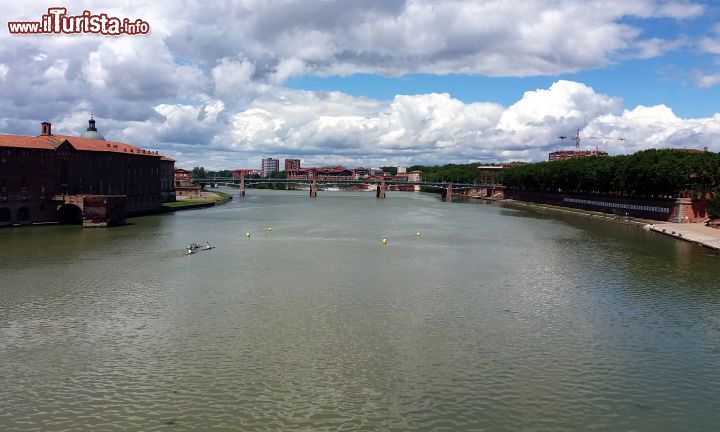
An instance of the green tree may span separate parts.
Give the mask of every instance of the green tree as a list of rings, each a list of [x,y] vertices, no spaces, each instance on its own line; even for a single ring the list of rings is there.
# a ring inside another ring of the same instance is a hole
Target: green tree
[[[708,202],[708,216],[712,219],[716,219],[720,218],[720,193],[713,198]]]
[[[287,179],[287,172],[285,171],[276,171],[270,174],[269,174],[268,178],[277,179]]]
[[[471,183],[478,182],[480,177],[478,169],[479,163],[472,163],[468,164],[448,164],[440,166],[428,166],[416,165],[408,167],[408,171],[413,171],[418,170],[423,172],[423,180],[430,182],[452,182]]]
[[[210,171],[209,170],[206,172],[208,177],[209,177],[232,178],[233,174],[231,170]]]
[[[205,167],[194,167],[192,171],[192,177],[195,178],[207,178],[207,174],[204,168]]]
[[[576,192],[641,197],[676,197],[681,191],[692,191],[696,197],[705,198],[720,185],[720,154],[707,152],[696,153],[674,150],[660,150],[650,149],[627,156],[575,158],[563,161],[543,162],[518,166],[505,170],[501,174],[501,182],[508,187],[526,190]]]
[[[387,172],[394,176],[395,175],[397,174],[397,167],[385,166],[383,167],[379,167],[385,172]]]

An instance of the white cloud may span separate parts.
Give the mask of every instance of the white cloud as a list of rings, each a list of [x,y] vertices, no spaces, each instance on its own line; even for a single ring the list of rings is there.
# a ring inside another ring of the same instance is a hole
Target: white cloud
[[[440,73],[477,73],[494,76],[520,76],[563,73],[606,65],[616,56],[640,47],[644,56],[668,47],[674,42],[644,41],[640,29],[621,21],[628,17],[685,19],[701,15],[704,8],[695,2],[654,0],[606,0],[590,2],[578,0],[524,0],[519,8],[517,3],[500,0],[374,0],[306,2],[297,0],[277,1],[244,0],[228,4],[185,2],[182,15],[178,17],[175,7],[157,3],[139,10],[153,20],[160,19],[164,39],[172,51],[181,57],[213,65],[218,59],[242,56],[255,65],[258,76],[270,76],[276,84],[292,74],[310,71],[317,74],[379,73],[393,75],[415,72]]]
[[[660,16],[669,17],[677,19],[686,19],[696,17],[702,15],[705,8],[701,5],[686,1],[677,1],[673,2],[658,3],[655,15]]]
[[[712,31],[715,35],[712,37],[703,37],[698,42],[698,48],[703,53],[715,56],[716,64],[720,64],[720,51],[720,23],[716,23],[713,27]],[[696,70],[693,76],[695,83],[702,88],[708,88],[720,84],[720,73],[716,72],[710,72],[703,70]]]
[[[173,97],[194,96],[203,91],[205,79],[201,71],[193,67],[176,64],[163,41],[156,36],[143,37],[106,38],[89,54],[82,68],[85,80],[95,89],[104,91],[118,98],[130,100],[143,100]]]
[[[68,69],[68,62],[62,59],[58,60],[52,65],[43,73],[43,77],[48,81],[53,80],[65,80],[65,75]]]
[[[699,46],[702,52],[712,54],[720,55],[720,38],[716,38],[704,37],[699,42]]]
[[[200,104],[160,104],[155,107],[156,119],[138,121],[98,120],[98,127],[106,137],[157,149],[177,159],[179,166],[203,165],[209,168],[220,169],[258,166],[261,157],[299,157],[307,164],[343,163],[349,166],[453,162],[519,160],[545,160],[549,151],[572,147],[572,142],[560,141],[557,136],[573,135],[576,129],[581,129],[581,137],[623,137],[624,141],[609,139],[588,139],[581,141],[584,149],[598,147],[613,154],[622,154],[653,147],[682,147],[720,149],[720,113],[708,118],[682,119],[665,105],[625,109],[619,99],[594,92],[591,88],[577,82],[559,81],[547,88],[525,93],[519,101],[507,107],[492,103],[466,103],[445,94],[400,95],[387,102],[335,92],[312,92],[278,88],[258,95],[245,110],[235,113],[229,112],[224,101],[213,100]],[[86,127],[90,109],[86,104],[54,124],[59,132],[78,134]]]
[[[571,129],[576,124],[582,124],[597,116],[610,112],[616,111],[620,105],[620,101],[603,95],[596,94],[591,88],[579,83],[568,81],[557,81],[547,90],[541,89],[525,93],[522,99],[513,105],[504,112],[498,125],[500,129],[515,132],[529,131],[533,134],[536,128],[554,125]]]
[[[622,142],[617,141],[607,142],[606,147],[613,153],[626,153],[648,148],[702,148],[706,146],[714,151],[720,150],[717,143],[720,136],[720,115],[717,114],[710,118],[690,119],[683,119],[676,116],[670,108],[664,105],[652,106],[654,107],[639,106],[631,110],[626,110],[620,115],[609,115],[600,117],[589,124],[585,131],[590,135],[603,135],[622,136],[626,140]]]
[[[399,96],[388,102],[354,97],[336,92],[322,93],[279,89],[256,98],[247,109],[231,116],[226,126],[213,129],[218,134],[207,138],[214,150],[225,150],[223,167],[255,166],[262,156],[296,156],[311,164],[341,162],[350,165],[381,165],[385,163],[435,163],[443,161],[497,160],[545,160],[549,151],[570,147],[573,143],[560,141],[557,136],[570,135],[579,127],[582,136],[625,138],[625,140],[593,139],[583,141],[583,148],[593,148],[597,145],[613,154],[628,153],[651,147],[708,147],[719,151],[720,115],[703,119],[681,119],[664,105],[624,109],[619,99],[596,93],[590,88],[577,82],[559,81],[548,88],[525,93],[520,100],[508,107],[492,103],[464,103],[446,94]],[[186,125],[198,121],[194,108],[182,107],[185,114],[179,123],[164,111],[167,121],[159,130],[166,130],[173,123]]]
[[[686,46],[689,42],[686,38],[682,38],[671,40],[656,38],[647,39],[638,41],[634,44],[635,52],[633,53],[633,57],[641,59],[646,59],[660,56],[668,52],[677,50]]]
[[[252,86],[252,77],[255,70],[254,65],[246,60],[235,60],[223,58],[211,71],[214,87],[214,94],[220,99],[232,101],[237,101],[249,93]]]
[[[720,73],[706,73],[701,71],[697,71],[694,75],[694,78],[697,85],[702,88],[707,88],[712,87],[720,83]]]
[[[305,63],[301,60],[295,57],[289,57],[280,61],[276,67],[274,72],[270,74],[269,79],[271,83],[278,85],[284,83],[289,78],[293,76],[300,75],[307,71]]]
[[[366,165],[390,161],[433,163],[452,160],[485,159],[542,159],[547,150],[558,146],[556,136],[571,134],[575,128],[598,127],[601,119],[623,124],[622,133],[630,136],[636,123],[642,134],[622,144],[629,149],[643,148],[664,136],[672,143],[683,138],[715,144],[717,119],[680,119],[657,114],[653,122],[637,117],[639,107],[626,112],[620,99],[597,93],[583,84],[565,81],[528,93],[509,107],[487,102],[466,103],[447,94],[398,95],[388,102],[333,92],[296,91],[281,87],[291,76],[365,73],[395,75],[420,72],[437,74],[460,73],[500,76],[552,75],[601,67],[622,58],[650,58],[684,46],[686,40],[644,38],[641,21],[651,18],[690,19],[704,12],[700,2],[655,0],[526,0],[521,3],[499,0],[330,0],[320,1],[280,0],[237,0],[230,2],[183,1],[181,8],[174,2],[115,2],[105,0],[86,3],[92,12],[148,20],[152,34],[140,37],[64,36],[19,37],[0,32],[0,123],[5,133],[36,134],[38,121],[53,120],[59,129],[74,133],[85,129],[88,112],[93,112],[104,135],[143,146],[157,146],[184,164],[206,160],[222,168],[257,162],[265,154],[294,155],[316,161],[341,161]],[[37,19],[47,8],[45,1],[31,0],[0,4],[0,12],[8,19]],[[706,88],[720,82],[717,74],[698,72],[694,78]],[[707,53],[716,54],[716,37],[698,42]]]
[[[171,147],[175,145],[182,145],[204,148],[210,146],[215,135],[219,134],[225,126],[223,115],[225,104],[219,100],[211,100],[200,105],[172,104],[162,104],[155,107],[155,111],[160,115],[156,121],[134,122],[123,130],[122,135],[127,142],[151,142],[162,143]]]

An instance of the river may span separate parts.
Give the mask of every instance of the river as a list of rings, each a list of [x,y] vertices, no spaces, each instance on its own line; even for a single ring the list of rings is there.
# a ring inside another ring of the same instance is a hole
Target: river
[[[536,209],[516,209],[478,202],[443,203],[436,195],[396,192],[379,201],[372,193],[322,192],[310,200],[306,192],[249,190],[247,196],[214,208],[130,219],[130,225],[108,229],[82,229],[74,225],[0,229],[0,431],[168,430],[414,430],[423,431],[720,430],[720,256],[706,249],[630,226]],[[207,242],[217,248],[184,256],[186,244]]]

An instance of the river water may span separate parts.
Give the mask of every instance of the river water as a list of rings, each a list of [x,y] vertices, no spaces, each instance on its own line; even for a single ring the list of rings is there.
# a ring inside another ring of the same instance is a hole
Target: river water
[[[170,430],[304,430],[549,431],[576,430],[705,431],[720,430],[720,257],[706,249],[634,227],[533,209],[513,209],[478,202],[444,203],[435,195],[396,192],[379,201],[372,193],[322,192],[313,200],[306,193],[250,190],[247,196],[215,208],[131,219],[132,225],[109,229],[50,226],[0,230],[0,431]],[[187,243],[208,241],[217,248],[188,256],[182,254]]]

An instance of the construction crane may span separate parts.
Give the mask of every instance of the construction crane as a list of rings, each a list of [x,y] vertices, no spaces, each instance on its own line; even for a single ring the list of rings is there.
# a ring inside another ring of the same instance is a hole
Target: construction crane
[[[616,140],[620,141],[624,141],[625,139],[621,137],[595,136],[580,137],[580,135],[580,129],[577,129],[575,137],[563,136],[557,137],[562,140],[571,139],[575,141],[575,152],[579,154],[580,148],[580,144],[581,140],[593,139]],[[598,148],[596,145],[596,152],[598,152]]]

